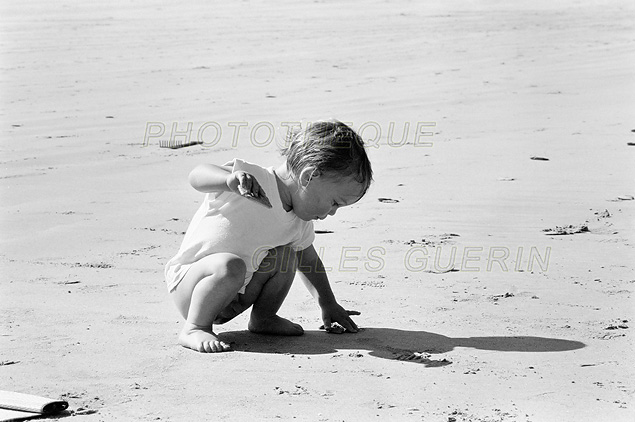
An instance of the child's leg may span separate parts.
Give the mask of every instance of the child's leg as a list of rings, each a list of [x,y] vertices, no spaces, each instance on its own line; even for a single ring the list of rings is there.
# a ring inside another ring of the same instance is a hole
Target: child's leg
[[[179,336],[179,343],[184,346],[202,352],[216,352],[229,350],[229,345],[220,341],[212,330],[212,323],[216,317],[234,298],[244,283],[246,268],[245,263],[235,255],[227,253],[220,253],[208,256],[193,264],[172,294],[177,307],[186,320],[183,328]]]
[[[248,285],[244,294],[239,296],[243,307],[253,306],[248,327],[250,331],[264,334],[285,335],[302,335],[304,331],[301,326],[278,316],[277,313],[289,291],[295,276],[296,260],[296,254],[291,248],[283,246],[270,250],[268,255],[263,261]]]

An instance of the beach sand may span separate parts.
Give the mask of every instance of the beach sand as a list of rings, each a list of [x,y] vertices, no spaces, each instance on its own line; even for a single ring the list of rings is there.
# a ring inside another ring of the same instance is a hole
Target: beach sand
[[[40,2],[3,2],[0,10],[2,155],[0,270],[0,382],[2,389],[69,400],[69,412],[88,421],[304,420],[309,421],[632,421],[635,417],[634,301],[635,273],[635,160],[633,107],[635,103],[635,7],[629,1],[441,2],[434,6],[415,2],[234,2],[223,4],[156,5],[148,1]],[[335,294],[344,307],[360,311],[358,334],[329,335],[320,330],[320,310],[301,283],[295,284],[280,313],[305,327],[306,335],[296,338],[257,336],[246,331],[247,314],[217,329],[236,351],[215,355],[198,354],[175,344],[182,321],[165,288],[162,266],[175,254],[202,196],[187,185],[187,173],[202,162],[222,164],[235,156],[271,167],[281,162],[270,128],[333,117],[352,124],[368,142],[376,180],[363,200],[316,224],[316,248],[322,254]],[[159,146],[201,140],[204,144],[174,150]]]

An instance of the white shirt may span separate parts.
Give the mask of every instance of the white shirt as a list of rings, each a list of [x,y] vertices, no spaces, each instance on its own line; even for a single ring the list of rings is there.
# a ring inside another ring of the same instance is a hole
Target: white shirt
[[[313,243],[315,236],[312,221],[304,221],[297,217],[293,211],[286,212],[283,208],[273,167],[265,168],[236,158],[233,162],[233,171],[244,171],[253,175],[264,190],[272,205],[270,209],[255,201],[243,197],[233,192],[208,193],[190,223],[179,251],[166,265],[165,274],[168,290],[171,291],[176,287],[192,264],[211,254],[225,252],[232,253],[243,259],[247,268],[245,283],[240,293],[244,293],[244,289],[266,255],[268,250],[279,246],[290,245],[296,252],[305,249]]]

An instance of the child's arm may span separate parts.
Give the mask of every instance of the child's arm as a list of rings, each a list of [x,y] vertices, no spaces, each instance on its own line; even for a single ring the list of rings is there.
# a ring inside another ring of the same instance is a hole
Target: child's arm
[[[197,190],[204,193],[219,192],[233,192],[250,199],[254,199],[271,209],[271,205],[264,191],[254,176],[243,171],[232,172],[232,168],[227,166],[219,166],[211,164],[202,164],[193,169],[189,176],[189,183]]]
[[[297,268],[301,275],[305,285],[311,294],[318,302],[322,310],[322,318],[326,329],[330,329],[332,323],[336,322],[350,332],[358,332],[358,327],[350,317],[350,314],[360,314],[354,311],[348,311],[338,304],[332,291],[322,262],[312,245],[307,248],[297,253],[298,263]]]
[[[204,193],[230,191],[229,182],[229,177],[232,173],[232,168],[225,166],[219,166],[212,164],[201,164],[194,168],[189,175],[189,181],[192,187],[199,191]]]

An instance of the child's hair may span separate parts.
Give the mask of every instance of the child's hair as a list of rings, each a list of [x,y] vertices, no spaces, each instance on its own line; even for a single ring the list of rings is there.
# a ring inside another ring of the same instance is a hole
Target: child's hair
[[[308,166],[314,166],[319,174],[323,174],[327,177],[352,177],[356,181],[363,185],[362,196],[366,193],[372,181],[372,172],[371,165],[365,150],[363,140],[355,131],[345,124],[336,120],[316,122],[308,125],[305,129],[294,132],[290,129],[285,146],[281,152],[286,158],[287,165],[294,177],[298,177],[302,170]]]

